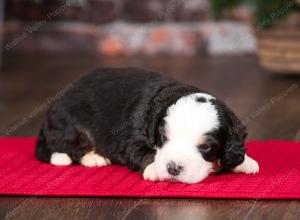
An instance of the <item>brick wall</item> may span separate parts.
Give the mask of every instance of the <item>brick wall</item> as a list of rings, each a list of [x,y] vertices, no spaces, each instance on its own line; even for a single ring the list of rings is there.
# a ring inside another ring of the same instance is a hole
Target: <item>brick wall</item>
[[[4,35],[4,47],[6,52],[30,52],[34,51],[41,52],[68,52],[72,51],[100,53],[106,55],[130,55],[139,54],[154,55],[160,53],[170,54],[191,55],[202,53],[216,54],[221,53],[252,53],[255,49],[255,43],[249,23],[244,22],[250,18],[250,13],[244,8],[237,9],[233,14],[230,22],[214,22],[210,14],[208,0],[6,0]]]
[[[89,22],[104,23],[112,22],[118,20],[123,20],[133,22],[171,21],[169,20],[180,21],[202,21],[208,19],[209,15],[209,7],[208,0],[6,0],[6,18],[9,19],[36,20],[44,18],[47,13],[57,9],[66,4],[68,6],[55,17],[55,20],[73,20]]]

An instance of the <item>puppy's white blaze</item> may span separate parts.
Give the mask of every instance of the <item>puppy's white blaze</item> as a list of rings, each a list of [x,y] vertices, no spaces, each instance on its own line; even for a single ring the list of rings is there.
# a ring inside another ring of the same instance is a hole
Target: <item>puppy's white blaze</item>
[[[61,153],[55,152],[56,153],[52,153],[50,161],[51,164],[58,166],[66,166],[72,164],[72,161],[70,157],[65,153]]]
[[[196,93],[181,98],[173,105],[168,108],[167,115],[164,119],[166,123],[167,135],[171,141],[175,138],[184,137],[189,139],[193,138],[196,142],[196,137],[198,138],[202,136],[206,133],[214,129],[219,127],[218,113],[214,106],[208,101],[215,98],[207,94],[201,93]],[[207,99],[207,102],[197,102],[196,99],[198,97],[203,97]]]
[[[249,156],[245,155],[245,159],[244,159],[243,163],[233,169],[233,172],[238,173],[254,174],[259,172],[259,166],[257,162],[251,158]]]
[[[168,140],[157,152],[155,159],[155,168],[160,180],[172,178],[185,183],[195,183],[200,181],[207,177],[213,170],[213,163],[205,161],[197,146],[205,141],[207,133],[219,127],[220,126],[217,111],[209,100],[216,99],[212,96],[204,93],[196,93],[181,98],[173,105],[168,108],[167,114],[164,119],[165,121],[166,135]],[[172,177],[167,170],[167,164],[172,161],[183,167],[183,171],[178,176]],[[195,99],[198,97],[204,97],[207,102],[199,102]]]
[[[111,164],[111,163],[108,159],[101,156],[97,154],[93,151],[91,151],[82,157],[81,162],[82,165],[87,167],[104,166]]]

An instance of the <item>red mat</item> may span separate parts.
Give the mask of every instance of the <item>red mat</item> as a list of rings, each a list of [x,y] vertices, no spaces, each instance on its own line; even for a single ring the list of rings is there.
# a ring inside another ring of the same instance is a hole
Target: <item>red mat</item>
[[[0,138],[0,194],[5,195],[31,195],[54,196],[80,196],[143,197],[168,197],[201,198],[240,198],[263,199],[300,199],[300,143],[279,141],[261,142],[251,142],[247,144],[247,150],[248,154],[257,160],[260,165],[260,173],[256,175],[234,174],[230,174],[212,175],[202,182],[197,184],[191,185],[179,183],[157,182],[144,181],[141,176],[136,173],[129,171],[126,167],[113,166],[94,168],[87,168],[77,165],[65,167],[57,167],[36,161],[34,157],[34,150],[35,138]]]

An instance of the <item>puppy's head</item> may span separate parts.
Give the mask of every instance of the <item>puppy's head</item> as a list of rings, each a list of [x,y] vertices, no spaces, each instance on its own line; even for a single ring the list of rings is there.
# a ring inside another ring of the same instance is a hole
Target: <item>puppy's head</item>
[[[155,158],[155,168],[161,180],[169,179],[187,183],[195,183],[201,181],[211,173],[215,171],[217,166],[221,166],[224,170],[229,170],[242,163],[244,159],[245,151],[244,143],[246,134],[245,128],[235,115],[221,102],[212,96],[204,93],[196,93],[181,98],[174,104],[168,108],[166,115],[158,127],[157,138],[157,152]]]

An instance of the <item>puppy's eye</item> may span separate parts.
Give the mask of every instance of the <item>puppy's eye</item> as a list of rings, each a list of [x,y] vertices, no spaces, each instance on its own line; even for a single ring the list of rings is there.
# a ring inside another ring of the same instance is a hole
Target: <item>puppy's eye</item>
[[[161,141],[163,145],[167,140],[167,137],[165,135],[161,135]]]
[[[211,148],[211,146],[207,144],[202,144],[198,146],[198,147],[201,152],[208,152]]]

